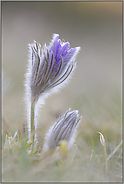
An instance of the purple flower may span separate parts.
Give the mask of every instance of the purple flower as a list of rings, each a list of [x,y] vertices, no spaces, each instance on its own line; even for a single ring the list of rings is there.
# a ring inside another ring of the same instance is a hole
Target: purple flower
[[[57,88],[61,86],[67,81],[66,79],[70,77],[70,75],[74,70],[76,65],[75,60],[76,57],[80,49],[80,47],[76,47],[69,50],[70,44],[67,42],[62,42],[59,38],[58,40],[59,35],[58,34],[54,34],[51,42],[49,46],[47,47],[46,45],[42,48],[40,44],[35,41],[34,42],[33,44],[29,44],[30,57],[28,68],[27,78],[28,82],[28,86],[30,89],[31,94],[31,98],[36,102],[39,98],[41,94],[44,94],[50,92],[50,90],[55,89],[59,89]]]
[[[68,148],[70,149],[74,141],[75,134],[77,126],[80,121],[82,117],[78,118],[79,114],[78,116],[78,110],[76,110],[69,112],[71,110],[69,109],[55,124],[51,127],[46,135],[46,139],[45,143],[43,147],[43,151],[47,151],[47,150],[56,148],[56,147],[60,146],[60,145],[63,140],[67,141]]]

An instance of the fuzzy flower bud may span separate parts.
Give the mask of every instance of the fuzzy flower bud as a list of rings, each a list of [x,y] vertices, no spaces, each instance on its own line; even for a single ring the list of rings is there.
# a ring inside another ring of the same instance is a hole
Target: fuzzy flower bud
[[[60,38],[58,40],[59,34],[54,34],[51,42],[49,46],[44,45],[43,49],[40,44],[35,41],[31,44],[29,44],[29,51],[30,53],[29,58],[28,71],[26,77],[27,84],[30,91],[31,97],[34,101],[38,100],[41,94],[49,93],[52,89],[57,90],[58,90],[58,87],[61,87],[61,84],[64,84],[66,80],[74,70],[76,66],[75,59],[80,49],[80,47],[76,47],[69,50],[70,45],[69,42],[61,42]]]
[[[45,143],[43,147],[43,151],[46,151],[50,149],[54,149],[60,145],[62,141],[66,141],[67,143],[68,148],[70,149],[74,141],[75,134],[76,130],[78,124],[82,117],[78,118],[78,110],[76,110],[69,112],[71,110],[69,109],[55,124],[51,127],[46,135],[46,139]]]

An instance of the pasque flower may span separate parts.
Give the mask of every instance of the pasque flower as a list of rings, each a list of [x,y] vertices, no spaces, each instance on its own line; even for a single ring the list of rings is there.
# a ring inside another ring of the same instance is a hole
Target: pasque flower
[[[76,47],[69,50],[69,46],[70,46],[69,42],[62,42],[59,38],[58,40],[59,36],[58,34],[54,34],[51,42],[49,46],[44,45],[43,49],[40,44],[35,41],[31,44],[29,44],[30,57],[29,64],[28,81],[28,85],[31,91],[31,96],[36,102],[40,96],[41,95],[51,91],[50,90],[54,89],[62,84],[68,80],[66,80],[74,70],[76,65],[75,60],[76,56],[78,53],[80,49],[80,47]]]
[[[57,91],[62,85],[67,83],[67,78],[71,78],[70,77],[74,70],[76,66],[76,64],[75,59],[80,49],[80,47],[76,47],[69,50],[70,45],[69,42],[62,42],[59,38],[59,34],[54,34],[51,42],[48,46],[44,45],[44,47],[41,47],[41,45],[35,41],[31,44],[29,44],[29,55],[28,70],[26,74],[26,80],[25,85],[26,87],[27,101],[30,101],[31,105],[30,106],[30,112],[29,114],[31,123],[28,124],[28,130],[29,140],[30,138],[30,131],[33,137],[33,132],[35,132],[35,127],[36,123],[34,122],[35,116],[35,111],[34,113],[36,103],[40,97],[41,95],[44,99],[44,96],[49,94],[49,92]],[[31,141],[35,139],[33,138],[32,139]]]
[[[45,142],[43,147],[43,151],[46,151],[50,149],[54,149],[59,146],[60,146],[61,142],[65,140],[66,141],[67,141],[68,148],[70,149],[74,141],[77,125],[78,125],[82,117],[78,118],[79,114],[78,115],[78,110],[70,111],[70,108],[55,124],[51,126],[46,135]]]

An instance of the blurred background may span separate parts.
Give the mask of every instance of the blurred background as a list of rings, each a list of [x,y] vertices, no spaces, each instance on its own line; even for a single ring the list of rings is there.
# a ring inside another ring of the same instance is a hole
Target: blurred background
[[[90,136],[97,140],[99,136],[96,131],[102,132],[109,144],[112,140],[116,146],[120,142],[122,134],[122,126],[121,122],[122,118],[121,110],[122,100],[121,96],[122,78],[122,2],[4,2],[2,4],[2,120],[3,136],[7,133],[12,133],[18,130],[21,132],[23,131],[23,125],[26,120],[26,112],[24,112],[24,75],[26,72],[28,57],[28,44],[33,42],[35,40],[43,45],[49,43],[52,37],[53,33],[58,33],[60,38],[70,42],[71,47],[81,46],[81,51],[77,58],[77,67],[70,83],[57,94],[53,94],[47,98],[44,105],[41,110],[39,118],[39,135],[44,136],[49,126],[69,108],[79,110],[79,114],[83,116],[80,126],[79,131],[84,142],[79,142],[83,149],[86,145],[91,146],[91,141]],[[41,137],[41,145],[43,141],[43,137]]]

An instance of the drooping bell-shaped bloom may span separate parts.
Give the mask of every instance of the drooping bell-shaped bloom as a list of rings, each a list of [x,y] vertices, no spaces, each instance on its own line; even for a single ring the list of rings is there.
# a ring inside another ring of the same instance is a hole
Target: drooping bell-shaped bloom
[[[54,34],[51,42],[49,46],[44,45],[43,49],[40,44],[35,41],[31,44],[29,44],[29,50],[30,54],[29,56],[28,71],[26,77],[26,85],[28,85],[28,89],[30,90],[31,98],[35,101],[37,101],[42,94],[48,93],[53,90],[58,90],[59,86],[60,87],[67,82],[67,78],[69,78],[74,70],[76,66],[76,64],[75,59],[80,49],[80,47],[76,47],[69,50],[70,45],[69,42],[63,42],[59,39],[59,35],[58,34]]]
[[[74,143],[76,130],[79,123],[82,117],[78,118],[79,114],[78,115],[78,110],[75,110],[70,112],[69,113],[70,109],[53,125],[52,125],[48,131],[47,135],[46,133],[45,142],[43,148],[43,150],[44,152],[49,150],[50,149],[54,149],[60,145],[62,141],[66,141],[67,143],[68,148],[70,149],[73,143]]]

